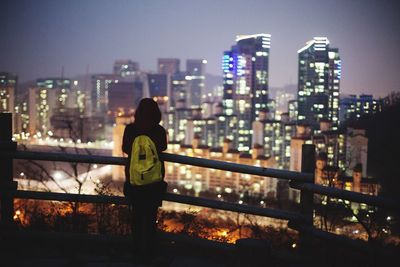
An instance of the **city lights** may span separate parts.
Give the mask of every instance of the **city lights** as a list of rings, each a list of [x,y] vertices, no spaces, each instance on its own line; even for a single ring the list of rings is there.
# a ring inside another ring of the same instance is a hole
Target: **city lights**
[[[360,40],[355,47],[342,39],[334,30],[342,29],[345,36],[351,36],[344,27],[320,28],[322,36],[307,36],[301,27],[293,27],[293,34],[272,27],[266,30],[274,34],[251,32],[258,27],[245,26],[255,18],[244,19],[244,13],[225,12],[239,16],[231,21],[216,35],[211,34],[222,25],[212,25],[213,20],[206,20],[184,32],[191,35],[195,29],[207,29],[209,33],[200,32],[196,37],[179,35],[179,29],[166,20],[166,32],[153,38],[151,44],[144,44],[153,50],[139,50],[142,40],[148,40],[135,32],[125,36],[136,36],[134,42],[117,40],[117,35],[105,38],[122,45],[118,54],[122,59],[116,59],[112,51],[103,51],[96,60],[90,57],[96,54],[96,46],[87,56],[75,55],[76,60],[82,58],[91,64],[84,75],[74,73],[68,61],[55,64],[38,61],[36,76],[28,82],[22,73],[0,72],[0,113],[13,113],[12,138],[18,145],[18,150],[84,155],[100,155],[114,158],[121,165],[127,154],[124,136],[126,125],[138,126],[136,115],[139,101],[143,98],[154,99],[162,113],[157,120],[167,133],[166,153],[182,156],[225,162],[227,166],[243,165],[252,170],[257,169],[302,172],[303,144],[314,144],[316,161],[314,175],[315,188],[329,187],[333,190],[346,190],[347,194],[378,196],[385,189],[379,172],[372,172],[375,145],[374,132],[365,126],[366,118],[379,115],[394,103],[400,103],[399,92],[386,97],[378,94],[385,83],[376,87],[382,73],[389,79],[391,71],[399,69],[383,56],[389,45],[397,42],[382,42],[381,57],[377,62],[372,50],[365,54]],[[208,198],[221,205],[228,204],[242,210],[252,207],[258,211],[280,207],[297,207],[304,194],[286,180],[260,175],[204,167],[200,164],[188,165],[165,160],[165,180],[168,184],[168,192],[194,197]],[[107,185],[118,187],[126,180],[124,167],[90,163],[54,162],[20,164],[22,159],[16,158],[14,175],[20,189],[59,192],[122,195],[120,188],[108,191]],[[318,196],[313,227],[365,240],[391,235],[398,220],[394,213],[384,214],[368,204],[359,204],[339,198]],[[225,224],[204,232],[215,241],[233,242],[251,232],[248,228],[233,229]],[[166,229],[178,231],[189,227],[172,219],[158,220]],[[334,205],[349,213],[339,216],[343,223],[334,225],[334,220],[326,215]],[[301,239],[288,238],[284,248],[294,253],[302,247]],[[22,222],[29,215],[19,206],[8,216],[16,222]],[[372,82],[362,94],[354,88],[356,79]],[[195,211],[206,217],[213,218],[215,211],[198,206]],[[290,228],[291,223],[285,224],[270,221],[264,224],[273,228]],[[242,220],[241,215],[220,215],[227,221]],[[145,27],[154,20],[146,17],[138,27],[147,31]],[[235,28],[249,30],[248,34],[231,35]],[[19,58],[6,71],[12,71],[24,61]],[[108,67],[100,65],[103,58],[110,60],[115,60]],[[219,51],[207,51],[212,43],[219,44]],[[191,20],[178,24],[183,27],[196,21],[195,15]],[[175,203],[168,203],[169,210],[175,211]],[[382,72],[369,71],[378,65]],[[282,29],[290,29],[282,19]],[[131,44],[128,50],[124,50],[123,43]],[[85,48],[86,42],[83,38],[79,45]],[[54,58],[63,61],[61,56],[37,58]],[[312,25],[324,25],[319,21],[313,21]],[[45,33],[51,23],[43,25]],[[334,20],[337,25],[343,26],[342,21]],[[170,34],[169,29],[174,29],[178,34]],[[139,133],[152,133],[153,128]],[[373,225],[379,214],[379,224]],[[60,54],[66,49],[58,46]],[[48,74],[43,66],[53,71]],[[130,23],[121,23],[117,29]],[[40,36],[30,32],[27,36]],[[371,229],[365,229],[361,226],[369,225]],[[138,22],[140,13],[134,15]],[[296,25],[304,25],[300,19]],[[22,49],[20,55],[28,55]],[[178,213],[185,209],[177,207]],[[361,51],[350,51],[356,47]],[[243,23],[239,28],[235,23]]]
[[[55,171],[53,175],[54,179],[59,180],[63,180],[61,179],[65,178],[64,172],[60,171]]]

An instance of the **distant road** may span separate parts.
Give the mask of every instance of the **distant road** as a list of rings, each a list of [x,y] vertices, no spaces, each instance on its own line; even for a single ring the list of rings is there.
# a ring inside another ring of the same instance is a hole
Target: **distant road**
[[[112,149],[108,148],[91,147],[89,148],[75,148],[72,146],[62,146],[65,147],[67,153],[78,154],[88,154],[87,151],[89,151],[91,155],[112,156]],[[57,146],[50,145],[34,145],[30,144],[26,146],[29,151],[51,152],[55,152],[55,153],[63,151]]]
[[[72,178],[75,172],[74,169],[73,164],[66,162],[36,161],[36,164],[30,161],[22,160],[14,160],[13,168],[14,178],[18,180],[20,185],[30,190],[29,185],[39,187],[44,186],[53,191],[59,191],[54,182],[55,181],[63,188],[72,193],[76,193],[75,190],[77,184]],[[83,193],[94,193],[94,183],[98,180],[103,181],[111,177],[111,166],[96,164],[87,164],[81,163],[76,166],[80,181],[86,178],[88,181],[84,184]],[[76,148],[71,145],[69,146],[63,146],[64,151],[56,145],[24,144],[28,151],[78,154],[87,155],[89,153],[93,155],[108,156],[112,156],[112,150],[108,148],[94,147],[87,148],[81,147],[87,144],[80,144],[81,148]],[[23,148],[19,146],[18,150],[23,150]],[[40,182],[39,184],[32,181]]]

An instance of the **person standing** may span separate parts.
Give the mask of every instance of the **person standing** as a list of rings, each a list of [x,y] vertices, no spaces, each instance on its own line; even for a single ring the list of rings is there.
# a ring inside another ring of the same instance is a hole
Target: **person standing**
[[[166,190],[166,184],[164,181],[165,171],[164,162],[158,156],[163,151],[167,149],[167,139],[166,130],[159,124],[161,120],[161,112],[156,102],[150,98],[143,98],[140,102],[134,114],[134,122],[126,126],[123,137],[122,148],[123,152],[127,154],[128,158],[125,170],[126,180],[124,186],[124,195],[128,197],[131,202],[133,210],[132,225],[132,233],[134,248],[134,253],[140,262],[151,262],[156,244],[156,226],[157,212],[162,203],[163,195]],[[136,138],[141,138],[142,136],[149,137],[156,148],[157,158],[161,163],[160,181],[148,184],[138,184],[133,177],[131,164],[140,164],[131,160],[133,151],[132,147]]]

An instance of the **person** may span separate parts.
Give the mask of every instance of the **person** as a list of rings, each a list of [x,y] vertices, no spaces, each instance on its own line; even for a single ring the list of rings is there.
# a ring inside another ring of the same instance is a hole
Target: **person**
[[[152,98],[143,98],[140,102],[134,114],[135,119],[133,123],[127,125],[124,132],[122,146],[122,151],[128,155],[127,163],[125,166],[125,171],[126,179],[124,187],[124,193],[131,201],[133,211],[132,224],[132,233],[134,248],[134,259],[143,262],[150,262],[154,253],[156,242],[156,232],[157,226],[156,224],[157,212],[162,203],[162,195],[165,191],[167,185],[164,181],[165,171],[164,163],[161,158],[161,169],[162,181],[147,185],[131,185],[130,180],[130,164],[132,145],[136,137],[143,135],[148,136],[155,145],[159,156],[162,151],[167,150],[167,137],[165,129],[159,124],[161,120],[161,113],[157,103]]]

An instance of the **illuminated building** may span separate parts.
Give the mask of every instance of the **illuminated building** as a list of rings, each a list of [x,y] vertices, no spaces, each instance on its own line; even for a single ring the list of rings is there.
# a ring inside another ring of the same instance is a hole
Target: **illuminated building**
[[[71,80],[60,78],[50,78],[46,79],[37,79],[36,87],[29,89],[29,98],[28,102],[29,110],[29,132],[32,136],[38,133],[43,136],[52,135],[51,117],[56,113],[61,113],[67,110],[72,102],[71,85]]]
[[[179,142],[183,142],[185,138],[187,127],[187,120],[193,116],[193,109],[185,107],[183,104],[185,102],[178,102],[176,108],[173,112],[172,125],[173,123],[173,135],[170,135],[171,140]],[[169,133],[170,133],[170,129],[167,129]]]
[[[222,146],[224,141],[230,140],[232,147],[238,147],[238,125],[237,127],[238,121],[236,115],[228,115],[223,113],[223,107],[221,103],[219,103],[216,108],[216,110],[213,116],[215,117],[215,127],[214,134],[213,147],[218,147]]]
[[[13,113],[14,112],[15,104],[15,99],[17,87],[17,76],[10,73],[0,72],[0,112],[9,112]]]
[[[252,147],[262,146],[264,155],[268,157],[273,157],[277,164],[277,167],[281,169],[289,169],[291,153],[290,149],[292,137],[295,136],[296,130],[296,124],[290,121],[289,118],[288,113],[282,113],[279,120],[273,119],[273,113],[266,109],[260,110],[258,119],[252,123],[252,130],[253,134],[252,139]]]
[[[236,144],[234,140],[237,140],[237,119],[235,115],[229,115],[223,114],[222,109],[222,105],[217,105],[215,111],[211,114],[207,114],[207,116],[201,116],[201,109],[196,109],[196,111],[187,121],[185,137],[185,144],[192,144],[193,140],[197,139],[200,145],[203,145],[211,147],[222,147],[224,140],[230,140],[233,147],[236,147]]]
[[[0,113],[7,112],[14,113],[13,133],[20,133],[21,127],[17,127],[23,123],[17,123],[22,120],[21,114],[23,106],[20,106],[16,104],[17,87],[17,83],[18,79],[16,75],[9,73],[4,72],[0,72]]]
[[[136,74],[139,70],[139,63],[131,60],[116,60],[114,64],[113,70],[113,74],[117,75],[124,78],[125,77],[132,76]]]
[[[275,99],[268,99],[267,104],[267,109],[271,119],[278,119],[276,115],[277,111],[277,104]],[[257,114],[259,115],[259,113],[264,109],[260,109]]]
[[[110,74],[97,74],[92,76],[92,85],[91,94],[92,114],[100,115],[101,116],[105,116],[108,110],[108,92],[110,84],[116,82],[120,79],[120,75]]]
[[[181,88],[186,86],[185,74],[180,72],[180,60],[176,58],[158,58],[158,74],[166,75],[169,82],[166,96],[168,97],[168,101],[166,105],[168,112],[170,108],[174,109],[176,100],[180,99],[179,92],[186,92],[186,87],[183,91]],[[183,95],[186,97],[186,94]]]
[[[324,153],[326,156],[325,162],[329,166],[337,167],[339,171],[350,175],[355,166],[361,166],[362,176],[367,177],[367,163],[368,139],[365,134],[365,130],[352,127],[348,127],[342,130],[332,130],[332,125],[330,121],[321,119],[319,128],[321,129],[319,134],[311,135],[311,129],[309,126],[303,125],[298,126],[296,135],[292,138],[291,145],[291,162],[290,169],[296,171],[301,171],[300,167],[301,145],[305,143],[315,144],[316,148],[316,153]]]
[[[307,123],[311,125],[314,131],[318,132],[319,120],[326,119],[332,121],[332,127],[335,131],[339,124],[339,94],[341,74],[341,62],[337,48],[330,48],[329,41],[326,37],[314,37],[311,41],[307,42],[306,46],[298,50],[298,94],[297,98],[298,104],[298,113],[297,117],[299,122],[303,123]]]
[[[368,139],[365,134],[365,130],[352,127],[348,127],[342,130],[332,130],[330,121],[321,121],[320,124],[321,131],[319,135],[315,135],[311,138],[316,147],[317,153],[324,152],[327,156],[327,164],[330,166],[334,166],[338,167],[340,171],[344,172],[350,175],[353,168],[357,165],[362,165],[362,174],[365,178],[367,175],[367,163]]]
[[[293,122],[293,121],[297,121],[298,113],[298,104],[297,100],[292,100],[288,101],[288,106],[289,120]]]
[[[45,90],[55,92],[55,99],[54,108],[62,109],[67,107],[71,102],[67,99],[72,96],[71,95],[71,81],[70,79],[58,78],[49,78],[45,79],[37,79],[36,84],[37,88],[42,92]]]
[[[203,59],[188,59],[186,62],[186,73],[187,87],[188,91],[186,96],[187,98],[187,103],[188,107],[200,107],[201,103],[201,97],[204,89],[205,83],[205,65],[207,61]]]
[[[272,115],[267,109],[263,109],[259,111],[258,119],[252,123],[252,130],[253,134],[252,139],[252,148],[259,146],[263,149],[263,154],[267,157],[273,157],[277,163],[279,168],[283,168],[283,154],[284,144],[283,140],[284,136],[283,131],[283,123],[280,121],[272,119]]]
[[[358,119],[364,115],[371,115],[382,111],[382,101],[374,99],[372,95],[365,95],[363,94],[358,97],[355,95],[348,95],[341,97],[340,102],[340,121],[343,122],[347,120],[353,120],[353,121]]]
[[[171,187],[183,188],[194,191],[197,194],[202,191],[218,194],[220,199],[223,193],[229,194],[234,193],[242,197],[247,194],[251,196],[267,197],[275,200],[277,193],[277,179],[273,178],[231,172],[180,164],[166,162],[166,180]],[[211,147],[198,144],[195,138],[193,144],[186,145],[182,145],[174,143],[169,143],[167,152],[177,154],[210,159],[269,168],[273,168],[275,165],[274,159],[266,157],[254,150],[253,154],[241,153],[237,150],[231,148],[231,143],[227,140],[222,147]]]
[[[171,84],[170,105],[170,109],[174,109],[176,106],[177,101],[184,102],[185,107],[186,106],[186,102],[188,90],[188,82],[189,76],[187,76],[185,72],[176,72],[175,74],[171,76],[172,86]]]
[[[255,34],[253,35],[239,35],[236,39],[236,45],[232,46],[230,51],[224,51],[223,62],[223,84],[224,88],[223,101],[225,111],[227,115],[236,115],[238,119],[238,147],[239,151],[249,151],[251,148],[251,124],[257,117],[260,109],[267,108],[269,79],[268,64],[271,34]]]
[[[77,80],[74,80],[71,89],[72,93],[72,97],[68,99],[70,100],[69,106],[74,107],[78,109],[80,114],[83,115],[89,115],[89,112],[87,100],[88,99],[87,94],[85,88],[81,88]]]
[[[25,138],[27,133],[29,133],[29,113],[28,96],[28,92],[27,92],[21,96],[20,99],[14,109],[15,110],[14,117],[14,133],[18,135],[19,135],[20,138]]]
[[[20,103],[23,121],[29,121],[29,129],[23,133],[28,133],[34,137],[44,137],[69,138],[74,141],[79,140],[83,141],[88,140],[92,140],[97,137],[104,138],[104,133],[101,132],[104,126],[104,115],[97,118],[88,118],[86,102],[86,97],[84,93],[80,88],[77,81],[72,81],[68,79],[58,78],[51,78],[47,79],[38,79],[35,87],[29,89],[27,102],[23,101]]]

